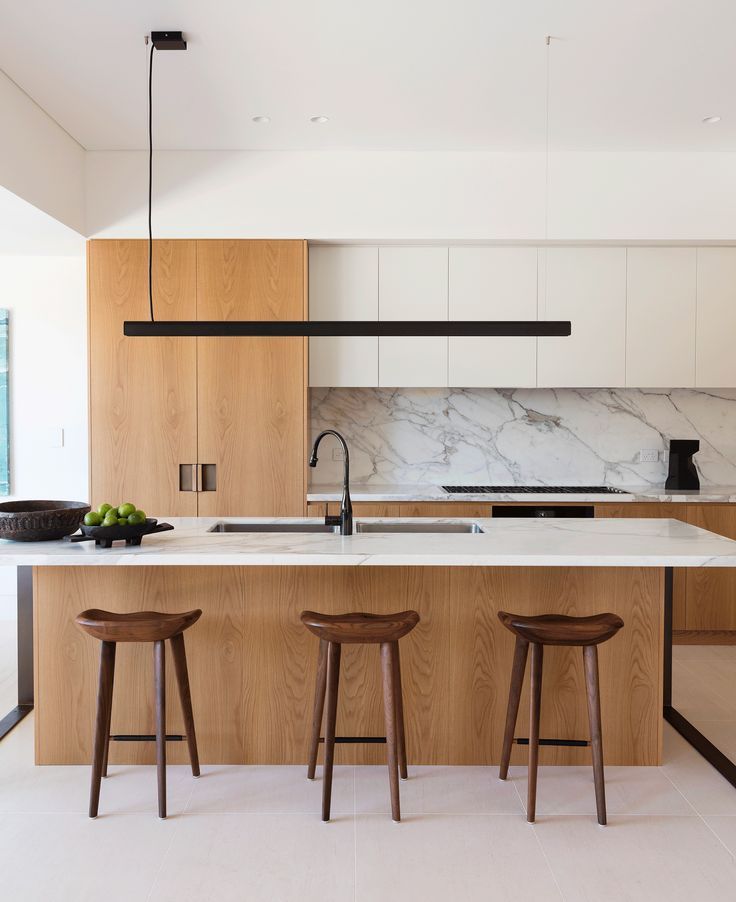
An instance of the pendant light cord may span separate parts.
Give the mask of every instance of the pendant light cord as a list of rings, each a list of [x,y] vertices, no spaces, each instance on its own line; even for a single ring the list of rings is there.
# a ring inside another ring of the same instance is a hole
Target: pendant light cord
[[[546,243],[548,239],[549,209],[550,156],[550,60],[552,35],[547,35],[545,39],[546,45],[546,65],[545,88],[545,199],[544,222],[544,238]]]
[[[148,127],[149,149],[148,172],[148,285],[150,316],[151,322],[155,322],[153,300],[152,243],[152,192],[153,158],[152,115],[152,83],[153,61],[155,45],[151,42],[148,83]]]

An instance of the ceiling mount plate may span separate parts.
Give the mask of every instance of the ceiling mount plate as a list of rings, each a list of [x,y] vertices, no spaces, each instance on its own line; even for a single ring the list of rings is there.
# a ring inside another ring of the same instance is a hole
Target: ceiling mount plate
[[[156,50],[187,50],[187,42],[183,39],[183,35],[182,31],[151,31],[151,41]]]

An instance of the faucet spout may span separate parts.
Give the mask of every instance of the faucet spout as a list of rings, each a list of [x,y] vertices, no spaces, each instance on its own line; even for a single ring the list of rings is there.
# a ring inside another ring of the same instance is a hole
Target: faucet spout
[[[343,480],[343,486],[340,513],[339,517],[332,517],[326,516],[325,521],[326,525],[340,525],[340,535],[353,535],[353,515],[349,487],[349,451],[347,443],[343,436],[335,430],[329,429],[321,432],[314,441],[309,460],[309,466],[313,468],[317,466],[318,458],[317,453],[322,439],[328,435],[332,435],[338,440],[342,447],[344,455]]]

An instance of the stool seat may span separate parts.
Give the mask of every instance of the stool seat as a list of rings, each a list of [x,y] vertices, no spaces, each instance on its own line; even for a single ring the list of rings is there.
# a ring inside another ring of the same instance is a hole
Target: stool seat
[[[80,629],[95,638],[105,642],[153,642],[167,640],[189,628],[200,618],[202,611],[198,610],[172,614],[149,611],[136,612],[123,614],[96,609],[89,609],[82,612],[75,618],[75,622]]]
[[[393,614],[352,613],[336,615],[323,614],[311,611],[302,611],[301,622],[317,637],[328,642],[341,643],[373,643],[377,644],[397,641],[408,634],[419,621],[419,613],[411,610]]]
[[[498,616],[505,627],[526,642],[562,646],[589,646],[599,644],[614,636],[624,625],[623,620],[613,613],[605,613],[582,617],[551,614],[532,616],[525,616],[499,611]]]

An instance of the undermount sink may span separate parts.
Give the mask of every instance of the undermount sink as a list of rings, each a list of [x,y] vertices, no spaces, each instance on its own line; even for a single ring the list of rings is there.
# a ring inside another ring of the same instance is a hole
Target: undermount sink
[[[417,522],[358,522],[355,527],[356,533],[398,533],[415,534],[419,533],[426,534],[481,534],[485,532],[477,523],[453,522],[429,523],[419,521]]]
[[[208,531],[218,533],[330,533],[334,534],[339,533],[339,526],[326,525],[318,521],[313,523],[283,523],[261,522],[219,522],[213,525]]]

